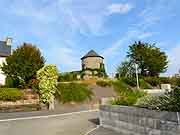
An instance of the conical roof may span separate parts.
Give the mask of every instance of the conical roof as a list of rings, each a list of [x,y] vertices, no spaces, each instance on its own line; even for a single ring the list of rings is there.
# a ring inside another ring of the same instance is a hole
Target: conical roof
[[[103,57],[98,54],[93,50],[90,50],[88,53],[81,58],[82,59],[89,57],[100,57],[104,59]]]

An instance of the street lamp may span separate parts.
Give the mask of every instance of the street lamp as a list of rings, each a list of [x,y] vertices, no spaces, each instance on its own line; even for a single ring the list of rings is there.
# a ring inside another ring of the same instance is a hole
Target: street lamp
[[[135,64],[136,74],[137,87],[138,90],[139,88],[139,83],[138,70],[138,64]]]

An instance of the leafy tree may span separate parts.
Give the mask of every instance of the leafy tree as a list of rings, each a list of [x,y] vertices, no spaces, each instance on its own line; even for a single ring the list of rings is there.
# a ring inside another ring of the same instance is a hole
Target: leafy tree
[[[38,70],[37,74],[37,78],[39,81],[39,89],[40,97],[41,101],[47,105],[48,105],[49,109],[49,110],[53,110],[54,108],[54,94],[56,93],[57,89],[58,75],[58,71],[56,67],[57,66],[51,65],[45,65],[44,67],[39,70]]]
[[[118,66],[116,71],[119,75],[119,77],[131,77],[135,76],[135,69],[134,64],[127,60],[125,61],[124,61]]]
[[[164,51],[163,53],[160,49],[160,48],[155,47],[155,44],[143,43],[145,42],[138,41],[140,42],[135,42],[135,43],[129,46],[129,51],[127,56],[130,60],[131,63],[135,63],[139,65],[138,66],[140,70],[140,74],[143,76],[157,76],[161,73],[165,72],[167,68],[168,61],[167,60],[167,56]]]
[[[9,77],[10,77],[20,83],[19,85],[23,85],[23,87],[26,86],[36,73],[39,69],[43,67],[45,62],[44,58],[41,54],[40,50],[35,46],[34,46],[31,44],[24,43],[21,47],[20,45],[16,50],[14,50],[10,56],[6,58],[6,63],[3,63],[1,69],[2,67],[2,71]]]

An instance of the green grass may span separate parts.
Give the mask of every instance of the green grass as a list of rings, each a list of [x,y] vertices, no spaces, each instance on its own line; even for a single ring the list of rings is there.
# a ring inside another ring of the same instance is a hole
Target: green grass
[[[88,85],[76,83],[59,83],[57,87],[58,89],[57,94],[56,92],[56,96],[60,101],[60,102],[64,103],[71,102],[82,102],[89,99],[90,100],[92,98],[93,94],[91,90],[86,86]]]
[[[0,88],[0,101],[15,101],[19,100],[23,98],[23,94],[19,89],[15,88]]]

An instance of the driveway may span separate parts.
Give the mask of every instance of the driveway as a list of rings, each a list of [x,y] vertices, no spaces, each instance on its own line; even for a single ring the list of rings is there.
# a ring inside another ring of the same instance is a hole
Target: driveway
[[[98,117],[98,112],[94,111],[90,112],[83,111],[85,112],[72,113],[66,114],[58,114],[39,117],[40,116],[26,117],[21,118],[1,119],[0,122],[0,135],[84,135],[89,131],[96,127],[96,125],[94,122]]]

